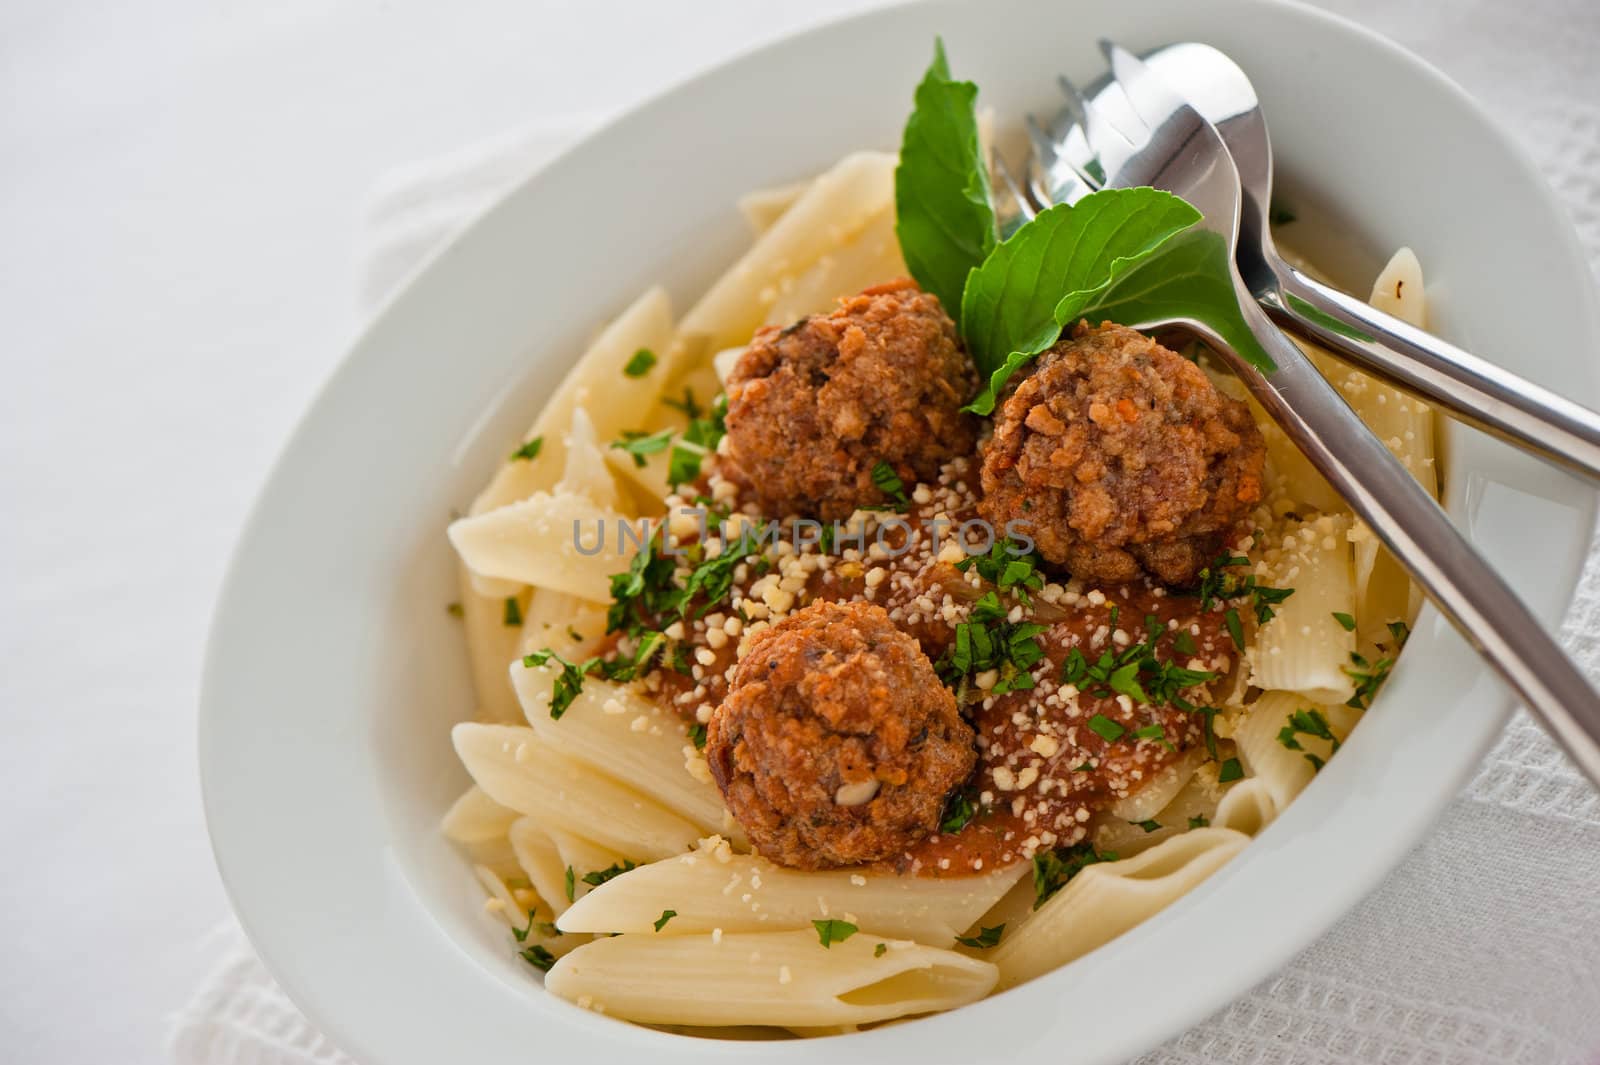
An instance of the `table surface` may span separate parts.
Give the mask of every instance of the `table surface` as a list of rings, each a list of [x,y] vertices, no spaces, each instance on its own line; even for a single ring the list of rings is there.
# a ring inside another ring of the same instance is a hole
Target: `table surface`
[[[0,766],[13,798],[0,816],[6,905],[0,908],[0,1045],[19,1063],[160,1061],[166,1020],[209,966],[201,937],[227,913],[200,812],[194,731],[198,675],[208,621],[230,549],[272,459],[355,329],[361,204],[384,172],[551,114],[608,112],[749,45],[865,4],[843,0],[544,2],[365,0],[244,5],[172,0],[153,6],[62,1],[0,10],[0,342],[9,381],[0,392],[0,652],[0,708],[7,731]],[[1338,0],[1327,5],[1355,13],[1436,62],[1495,108],[1495,86],[1508,77],[1539,77],[1539,57],[1525,52],[1469,65],[1433,51],[1429,20],[1368,0]],[[1488,34],[1516,12],[1471,0],[1435,8],[1439,19],[1478,18]],[[1598,219],[1578,218],[1593,249]]]

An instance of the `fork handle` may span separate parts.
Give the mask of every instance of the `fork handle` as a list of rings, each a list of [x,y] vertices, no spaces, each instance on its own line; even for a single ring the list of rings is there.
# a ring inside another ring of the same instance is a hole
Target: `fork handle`
[[[1248,297],[1241,282],[1241,308],[1251,328],[1278,366],[1265,374],[1237,357],[1226,343],[1217,347],[1263,406],[1382,541],[1462,634],[1503,676],[1591,779],[1600,784],[1600,696],[1509,586],[1454,526],[1443,510],[1364,423],[1296,345],[1286,337]]]
[[[1436,402],[1467,423],[1571,471],[1600,480],[1600,413],[1575,403],[1346,294],[1322,284],[1284,263],[1273,270],[1276,285],[1256,289],[1256,297],[1274,319],[1397,385]]]

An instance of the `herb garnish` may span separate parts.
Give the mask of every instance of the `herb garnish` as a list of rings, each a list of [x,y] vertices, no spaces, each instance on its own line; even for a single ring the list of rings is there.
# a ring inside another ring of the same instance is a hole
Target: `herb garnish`
[[[974,103],[978,90],[972,82],[952,80],[942,42],[936,39],[934,58],[914,96],[915,106],[905,125],[895,178],[896,232],[908,270],[923,289],[935,295],[951,316],[958,314],[969,272],[985,260],[997,240],[989,183],[979,140]]]
[[[561,667],[553,687],[549,714],[552,719],[559,720],[582,690],[584,678],[602,667],[601,658],[591,658],[579,663],[569,661],[550,648],[547,647],[524,656],[522,663],[525,668],[541,667],[553,660]]]
[[[1147,834],[1160,830],[1163,826],[1157,821],[1153,819],[1145,819],[1147,820],[1129,823],[1138,826]]]
[[[598,887],[612,879],[637,867],[633,861],[624,859],[621,863],[615,863],[603,870],[586,873],[581,878],[582,882],[593,887]]]
[[[642,468],[647,464],[646,457],[663,451],[667,448],[675,431],[670,427],[649,435],[639,430],[625,430],[622,439],[611,442],[611,448],[625,451],[631,456],[636,466]]]
[[[1317,772],[1325,765],[1324,760],[1312,752],[1306,751],[1297,738],[1297,733],[1325,740],[1330,743],[1330,755],[1339,749],[1340,741],[1334,736],[1324,715],[1316,709],[1301,709],[1290,713],[1287,718],[1287,724],[1279,731],[1277,739],[1286,749],[1304,752],[1304,756]]]
[[[519,601],[516,597],[507,597],[504,601],[503,624],[507,627],[519,627],[524,623]]]
[[[958,696],[964,694],[968,677],[991,670],[999,670],[999,677],[987,693],[994,695],[1035,687],[1030,669],[1045,656],[1037,638],[1049,628],[1034,622],[1010,622],[1006,620],[1007,612],[995,591],[989,590],[970,608],[969,620],[955,625],[955,640],[934,666],[945,685],[957,688]]]
[[[1225,553],[1200,571],[1198,587],[1194,593],[1201,599],[1200,606],[1202,611],[1209,610],[1214,603],[1246,599],[1254,610],[1257,622],[1263,625],[1275,616],[1275,608],[1295,593],[1293,589],[1276,588],[1260,584],[1255,574],[1241,574],[1230,571],[1251,564],[1247,556]],[[1236,637],[1236,641],[1242,648],[1242,637]],[[1234,625],[1230,624],[1230,635],[1234,630]]]
[[[549,950],[542,946],[536,944],[519,952],[519,956],[535,968],[547,973],[557,960]]]
[[[874,484],[894,505],[896,510],[905,511],[909,505],[909,499],[906,493],[904,483],[890,464],[880,459],[871,469],[871,478]]]
[[[1221,764],[1218,776],[1219,783],[1229,783],[1243,778],[1244,775],[1241,764],[1238,758],[1229,758]]]
[[[1001,593],[1010,592],[1024,604],[1031,604],[1029,592],[1038,590],[1044,586],[1044,575],[1038,570],[1045,564],[1042,556],[1035,550],[1022,550],[1020,544],[1008,539],[1003,541],[997,540],[987,554],[970,555],[955,564],[955,568],[963,572],[975,567],[981,577],[996,585]]]
[[[674,917],[677,916],[677,911],[670,909],[664,909],[661,915],[653,924],[656,932],[660,932],[665,925]]]
[[[812,923],[816,929],[821,945],[825,948],[829,948],[833,942],[843,942],[852,936],[859,930],[856,925],[846,921],[834,919],[813,920]]]
[[[1337,612],[1333,612],[1332,616],[1343,629],[1348,632],[1353,632],[1356,626],[1356,622],[1353,616],[1347,613]]]
[[[943,834],[955,834],[965,827],[980,811],[968,789],[960,789],[950,795],[943,810],[939,830]]]
[[[1040,852],[1033,857],[1033,883],[1036,897],[1033,906],[1035,911],[1088,865],[1117,860],[1117,855],[1111,852],[1101,853],[1096,851],[1092,844],[1085,842],[1066,848]]]
[[[969,937],[956,937],[956,942],[961,945],[979,949],[991,948],[1000,942],[1005,928],[1005,922],[997,926],[981,928],[978,935]]]
[[[714,452],[726,431],[727,398],[725,394],[719,394],[713,402],[709,416],[701,417],[693,403],[693,395],[686,390],[685,413],[694,410],[679,442],[674,445],[669,458],[668,483],[675,486],[692,483],[699,476],[705,456]]]
[[[1099,736],[1108,743],[1114,743],[1123,736],[1126,730],[1121,725],[1102,714],[1097,713],[1088,720],[1088,727]]]
[[[697,750],[703,750],[706,744],[708,735],[706,726],[698,722],[694,722],[688,729],[688,735],[691,741]]]
[[[464,617],[464,609],[462,603],[458,602],[452,602],[447,604],[446,611],[449,616],[459,619]]]
[[[1210,824],[1209,819],[1203,815],[1195,815],[1188,818],[1188,828],[1191,830],[1206,827]]]
[[[508,461],[530,461],[536,458],[542,448],[543,438],[540,434],[527,441],[510,455]]]
[[[572,866],[568,865],[565,870],[564,880],[565,888],[565,895],[569,902],[575,901],[575,872]]]
[[[623,368],[624,374],[631,378],[640,378],[649,372],[657,363],[657,357],[653,351],[647,348],[639,348],[630,358]]]
[[[886,952],[888,948],[886,943],[880,942],[874,947],[874,957],[882,957]]]

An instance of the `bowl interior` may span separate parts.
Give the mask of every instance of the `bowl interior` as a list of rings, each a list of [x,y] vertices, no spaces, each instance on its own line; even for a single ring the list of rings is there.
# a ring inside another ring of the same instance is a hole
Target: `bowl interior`
[[[750,54],[632,112],[535,176],[437,258],[380,316],[327,386],[282,457],[237,552],[215,623],[203,692],[201,750],[208,816],[220,867],[247,931],[289,993],[345,1050],[374,1065],[450,1060],[469,1039],[480,1062],[522,1061],[527,1053],[636,1048],[661,1060],[739,1056],[739,1046],[658,1034],[590,1014],[541,993],[436,823],[467,781],[450,748],[447,729],[474,710],[460,631],[444,608],[457,594],[444,528],[518,438],[591,329],[651,283],[666,283],[679,310],[749,242],[733,201],[749,189],[798,179],[861,147],[893,148],[936,34],[1001,117],[1053,108],[1053,75],[1097,73],[1099,35],[1139,49],[1188,38],[1225,48],[1250,72],[1267,107],[1284,184],[1351,226],[1308,221],[1299,241],[1359,287],[1392,247],[1410,243],[1425,264],[1438,332],[1580,401],[1595,402],[1594,368],[1575,354],[1600,348],[1590,277],[1560,212],[1530,168],[1451,85],[1396,49],[1312,10],[1254,0],[1155,0],[1127,10],[1080,0],[928,3],[885,10]],[[993,1051],[992,1024],[1017,1032],[1006,1053],[1071,1045],[1079,1063],[1121,1059],[1197,1020],[1272,971],[1369,889],[1418,838],[1500,728],[1511,702],[1453,631],[1428,610],[1378,706],[1313,786],[1231,866],[1158,918],[1066,969],[957,1013],[850,1037],[863,1054],[978,1059]],[[1467,431],[1451,433],[1446,486],[1451,511],[1547,622],[1560,617],[1592,528],[1594,493],[1574,480]],[[801,1061],[837,1056],[833,1040],[764,1046],[762,1053]]]

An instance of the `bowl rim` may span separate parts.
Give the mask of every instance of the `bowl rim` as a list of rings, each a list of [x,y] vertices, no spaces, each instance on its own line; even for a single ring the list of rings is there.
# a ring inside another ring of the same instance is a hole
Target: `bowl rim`
[[[938,6],[938,0],[908,0],[834,19],[736,51],[714,65],[690,73],[616,115],[523,178],[512,190],[480,213],[449,242],[429,255],[393,290],[352,341],[297,420],[249,510],[220,587],[205,650],[198,718],[200,775],[207,830],[222,880],[243,928],[271,974],[306,1016],[348,1053],[373,1065],[398,1060],[379,1050],[370,1035],[347,1026],[341,1013],[291,977],[285,940],[266,930],[267,922],[240,901],[245,892],[232,867],[226,827],[232,813],[221,793],[227,785],[217,777],[223,695],[222,647],[252,543],[286,477],[292,455],[310,425],[318,419],[386,319],[451,256],[494,226],[498,214],[550,171],[586,147],[673,105],[697,88],[777,52],[873,21],[899,19],[907,9]],[[1436,788],[1401,813],[1402,829],[1373,843],[1373,858],[1354,875],[1303,906],[1310,916],[1257,960],[1254,967],[1275,971],[1378,885],[1455,794],[1455,788]],[[880,1053],[914,1030],[925,1046],[957,1046],[959,1025],[983,1026],[1019,1009],[1049,1009],[1070,966],[957,1011],[919,1019],[914,1026],[892,1026],[842,1037],[762,1045],[762,1056],[810,1057],[808,1046],[843,1050]],[[1529,156],[1459,84],[1410,51],[1359,24],[1299,0],[1229,0],[1235,7],[1282,10],[1360,39],[1362,47],[1380,50],[1445,91],[1450,101],[1494,135],[1489,148],[1516,167],[1543,199],[1542,206],[1560,212],[1562,206]],[[676,1036],[644,1029],[559,1003],[564,1019],[580,1035],[609,1038],[618,1046],[628,1043],[657,1055],[693,1054],[696,1060],[742,1054],[742,1044]],[[1095,1047],[1082,1061],[1121,1060],[1197,1023],[1226,1002],[1202,995],[1186,1006],[1169,1010],[1153,1023]],[[1115,942],[1146,940],[1164,933],[1236,878],[1238,862]],[[1495,712],[1478,721],[1469,744],[1477,755],[1461,764],[1457,786],[1474,770],[1516,705],[1510,693],[1500,693]],[[1571,225],[1561,229],[1563,265],[1587,278],[1588,260]],[[1600,341],[1600,301],[1590,285],[1586,302],[1573,310],[1588,335]],[[1597,495],[1586,488],[1583,499],[1589,529],[1595,526]],[[1277,822],[1257,836],[1251,848],[1278,842]],[[1319,777],[1300,799],[1330,790]],[[1007,1048],[1011,1054],[1026,1048],[1020,1042]]]

